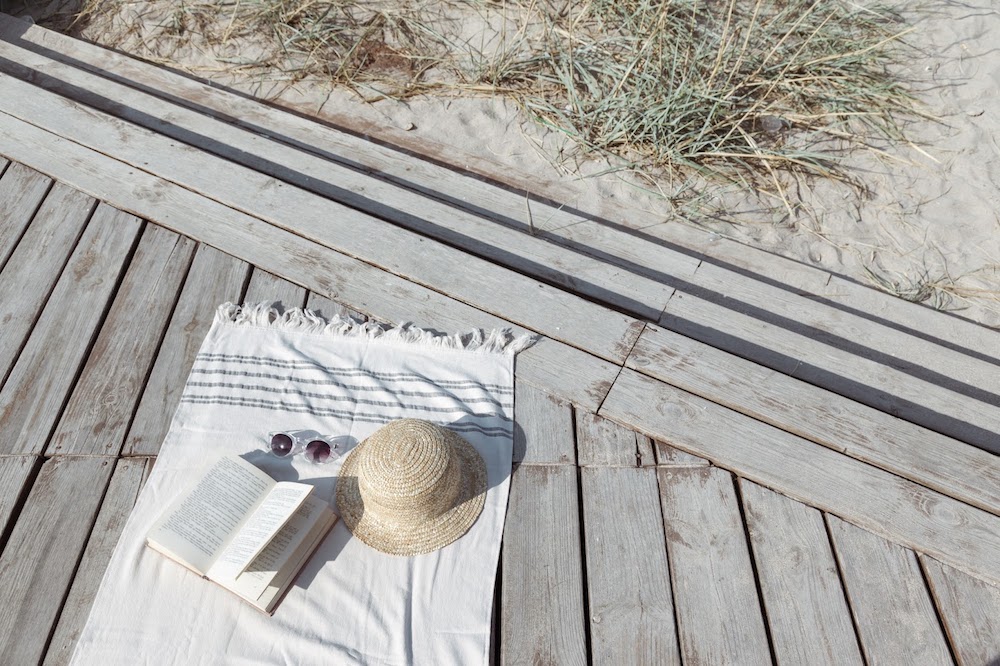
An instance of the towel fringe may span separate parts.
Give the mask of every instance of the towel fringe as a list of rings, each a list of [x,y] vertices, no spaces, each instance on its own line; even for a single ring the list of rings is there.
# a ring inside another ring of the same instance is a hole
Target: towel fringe
[[[478,329],[450,335],[418,327],[410,322],[405,322],[396,327],[389,328],[374,322],[362,322],[350,317],[337,315],[327,320],[315,312],[302,308],[292,308],[280,313],[273,302],[266,301],[254,304],[239,305],[228,302],[218,307],[215,322],[242,326],[268,328],[314,334],[322,334],[355,338],[379,339],[386,342],[400,342],[437,348],[514,355],[532,345],[539,337],[530,334],[515,336],[510,329],[496,329],[488,332]]]

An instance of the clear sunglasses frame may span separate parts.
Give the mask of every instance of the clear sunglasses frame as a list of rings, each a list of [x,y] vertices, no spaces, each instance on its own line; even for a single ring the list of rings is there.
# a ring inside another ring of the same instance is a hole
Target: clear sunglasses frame
[[[268,433],[268,446],[271,454],[278,458],[289,459],[296,455],[301,454],[313,464],[325,464],[337,459],[341,456],[349,437],[330,437],[319,435],[312,431],[281,430]]]

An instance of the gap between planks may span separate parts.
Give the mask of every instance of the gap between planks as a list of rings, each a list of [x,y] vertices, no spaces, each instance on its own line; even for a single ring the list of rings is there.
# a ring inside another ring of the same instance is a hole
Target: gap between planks
[[[348,303],[361,311],[396,321],[410,321],[442,330],[467,330],[470,325],[483,328],[510,328],[516,335],[530,332],[500,318],[268,224],[135,169],[0,112],[0,127],[8,128],[3,152],[36,165],[45,164],[43,170],[97,197],[155,220],[157,224],[218,248],[265,270],[276,272],[325,296]],[[517,373],[522,377],[583,406],[596,409],[621,367],[555,340],[540,336],[535,343],[518,356]]]
[[[3,33],[23,47],[64,60],[69,53],[75,67],[106,77],[112,72],[138,90],[156,95],[159,101],[190,108],[303,151],[368,174],[378,174],[387,181],[491,219],[502,218],[508,224],[523,226],[523,186],[516,187],[517,192],[484,183],[480,178],[458,177],[459,170],[414,157],[402,151],[367,140],[364,136],[383,133],[386,128],[363,127],[358,137],[297,115],[262,105],[242,94],[234,94],[136,60],[8,17],[0,17]],[[905,321],[909,331],[921,338],[931,334],[947,339],[956,329],[961,333],[953,339],[973,343],[973,347],[995,357],[997,333],[960,319],[937,316],[926,308],[841,279],[815,267],[808,266],[706,232],[674,223],[647,224],[640,234],[652,248],[667,245],[692,258],[727,264],[731,270],[754,273],[809,294],[811,299],[828,299],[837,307],[879,321],[871,312],[892,310],[891,326]],[[603,226],[585,223],[598,218],[542,201],[534,202],[546,218],[561,218],[550,226],[565,229],[578,229],[587,226],[601,233]],[[865,313],[844,306],[848,303],[864,302],[870,306]],[[629,237],[640,232],[632,227],[617,235]],[[398,135],[395,139],[408,143],[413,137]],[[491,181],[508,180],[486,172]],[[527,190],[537,190],[541,184],[534,180]],[[615,224],[602,220],[603,225],[618,228]],[[351,118],[340,120],[350,127]]]
[[[21,38],[20,44],[30,50],[18,49],[22,57],[12,59],[30,61],[35,69],[30,71],[44,72],[54,79],[45,84],[56,90],[60,90],[59,76],[70,77],[78,86],[89,81],[91,85],[103,90],[107,87],[106,95],[117,98],[124,95],[117,106],[107,108],[108,111],[118,113],[138,123],[146,122],[151,128],[154,126],[161,131],[169,132],[173,129],[172,125],[163,127],[148,119],[156,114],[131,114],[130,105],[134,105],[138,108],[158,108],[150,100],[158,99],[161,106],[164,101],[180,104],[177,108],[179,113],[188,114],[192,122],[209,123],[216,122],[212,127],[217,127],[219,132],[236,132],[237,130],[216,118],[209,112],[207,116],[195,114],[186,108],[183,99],[173,98],[169,100],[151,97],[149,93],[139,89],[150,90],[140,84],[136,84],[134,88],[130,88],[58,61],[48,59],[43,53],[31,51],[32,39],[36,41],[35,47],[47,43],[61,43],[64,48],[55,51],[75,48],[88,57],[92,58],[92,62],[100,62],[104,67],[123,68],[139,78],[162,77],[162,81],[167,82],[171,80],[169,75],[141,63],[130,63],[127,58],[107,53],[96,47],[78,43],[63,37],[49,33],[43,29],[26,26],[15,21],[6,26],[7,32]],[[200,103],[196,105],[187,104],[204,113],[207,109],[206,104],[217,111],[222,110],[226,112],[226,118],[231,118],[231,104],[244,105],[244,111],[249,113],[253,103],[245,99],[186,80],[176,80],[176,85],[190,95],[196,96]],[[704,268],[694,273],[697,280],[694,286],[701,289],[712,286],[722,276],[725,283],[719,287],[720,293],[729,293],[733,287],[741,287],[754,281],[733,279],[740,274],[740,270],[731,270],[727,267],[723,267],[723,262],[704,264]],[[766,301],[770,303],[789,302],[794,301],[794,307],[800,309],[804,307],[806,311],[814,310],[827,312],[817,305],[816,299],[801,299],[798,294],[792,294],[786,286],[781,284],[777,300],[766,290],[772,287],[764,279],[756,288],[765,290],[763,294],[754,298],[752,302]],[[929,341],[917,335],[911,346],[915,346],[911,357],[921,359],[925,364],[929,358],[932,363],[941,356],[939,368],[946,372],[951,370],[955,365],[954,360],[959,357],[949,356],[953,346],[945,345],[938,349],[938,354],[929,355],[921,353],[921,344]],[[271,109],[262,110],[256,109],[272,122],[280,124],[282,119],[293,123],[297,129],[312,128],[312,138],[338,134],[332,130],[315,124],[311,126],[300,119]],[[232,139],[226,139],[223,144],[230,141],[236,146],[249,147],[251,139],[255,141],[253,150],[239,150],[233,159],[241,159],[241,155],[250,154],[262,150],[266,150],[269,143],[262,143],[259,139],[260,127],[249,126],[243,131],[246,137],[240,140],[241,134],[235,134]],[[826,334],[849,330],[858,324],[848,324],[846,328],[838,320],[843,317],[845,310],[841,308],[835,308],[831,311],[834,317],[822,316],[822,327],[833,327]],[[870,331],[866,338],[877,343],[882,336],[869,334],[873,331],[877,332],[883,330],[879,321],[867,320],[860,324],[862,328],[867,327]],[[315,151],[308,150],[308,146],[293,142],[298,153],[311,159],[315,157]],[[823,279],[816,279],[826,287],[831,280],[830,275],[820,271],[815,274]],[[381,187],[381,181],[369,177],[367,181],[374,184],[370,187]],[[648,241],[644,244],[655,250],[660,244]],[[798,272],[808,273],[812,269],[799,265]],[[687,274],[689,267],[686,263],[683,268],[679,268],[680,274]],[[224,151],[232,151],[236,149],[224,144],[220,149]],[[349,143],[359,140],[345,135],[343,139]],[[703,240],[703,234],[700,238],[703,242],[693,244],[703,249],[706,244]],[[283,149],[287,146],[276,137],[272,137]],[[687,260],[698,261],[687,255],[677,255]],[[231,103],[224,108],[220,107],[224,99]],[[197,133],[194,127],[188,127],[185,131]],[[354,175],[355,178],[364,178],[368,175],[362,171],[361,176]],[[974,364],[967,367],[974,372],[978,366]],[[480,189],[491,189],[480,182]],[[251,135],[247,132],[255,129],[258,134]],[[742,274],[747,274],[744,266],[737,266],[743,269]],[[907,353],[907,346],[903,346],[902,352]],[[900,350],[897,346],[890,348],[894,351]],[[72,77],[85,77],[79,81]],[[184,124],[180,119],[175,119],[177,123]],[[373,197],[380,200],[384,197],[377,196]],[[421,191],[417,194],[426,194],[426,191]],[[208,132],[214,137],[215,132]],[[182,141],[185,136],[178,136]],[[569,271],[574,274],[580,271]],[[357,152],[357,145],[353,149]],[[10,48],[19,48],[12,45]],[[747,294],[752,292],[744,290]],[[100,106],[99,99],[96,103]],[[75,64],[79,67],[79,61]],[[522,242],[528,242],[522,238]],[[749,251],[749,247],[743,249]],[[786,261],[778,263],[790,263]],[[791,274],[797,274],[795,270]],[[415,163],[420,163],[411,159]],[[428,168],[433,168],[431,164]],[[705,284],[700,283],[705,280]]]

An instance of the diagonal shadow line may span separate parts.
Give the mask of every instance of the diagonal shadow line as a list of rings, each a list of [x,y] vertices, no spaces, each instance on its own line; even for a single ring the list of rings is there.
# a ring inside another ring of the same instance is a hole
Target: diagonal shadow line
[[[847,397],[873,408],[965,442],[996,455],[1000,455],[1000,436],[994,432],[851,379],[847,378],[788,355],[760,346],[714,328],[684,321],[678,332],[739,356],[752,359],[764,366]]]
[[[449,244],[505,266],[514,266],[599,303],[623,308],[646,319],[656,317],[655,308],[619,293],[481,242],[418,217],[274,162],[171,123],[5,58],[0,58],[3,69],[32,84],[75,100],[150,130],[155,130],[193,147],[266,174],[366,213],[405,227],[421,227],[428,236],[438,239],[448,238]],[[1000,395],[905,361],[828,332],[725,296],[674,276],[569,239],[560,238],[560,246],[672,287],[684,292],[865,358],[994,406],[1000,406]],[[799,291],[745,270],[736,270],[741,274],[801,295]],[[53,59],[75,61],[43,48]],[[157,97],[174,97],[159,91]],[[136,86],[114,75],[125,85]],[[554,234],[542,234],[551,241]],[[633,234],[649,236],[632,229]],[[260,128],[269,137],[271,133]]]
[[[20,47],[175,104],[234,125],[379,179],[393,183],[493,221],[522,230],[526,227],[525,222],[504,216],[466,200],[445,195],[418,183],[378,171],[361,163],[302,142],[270,128],[251,123],[203,104],[121,76],[22,38],[18,35],[10,41]],[[555,207],[589,222],[633,236],[646,242],[712,263],[755,280],[795,293],[816,302],[958,352],[999,367],[1000,359],[885,318],[815,294],[802,293],[793,287],[689,248],[572,207],[542,196],[531,195],[530,200]],[[164,67],[175,75],[275,109],[337,131],[454,171],[454,164],[376,138],[297,111],[263,101],[243,92],[207,82],[186,72]],[[527,194],[523,190],[478,173],[464,171],[462,175],[512,193]],[[968,321],[946,312],[937,312],[964,322]],[[21,28],[21,34],[30,27],[26,22]],[[128,59],[131,55],[115,52]],[[548,238],[560,244],[557,238]]]
[[[519,269],[542,280],[597,303],[609,304],[646,319],[655,319],[663,308],[661,303],[650,305],[613,290],[576,277],[552,267],[477,241],[472,237],[437,225],[432,222],[278,163],[268,160],[148,114],[123,105],[100,95],[0,57],[0,70],[17,73],[17,78],[119,118],[164,135],[202,151],[257,171],[361,212],[416,232],[455,248],[465,250],[508,269]],[[316,238],[320,242],[330,243],[330,239]],[[358,257],[371,263],[371,258]]]
[[[476,205],[470,201],[449,196],[407,179],[380,172],[361,163],[321,149],[280,133],[272,128],[259,126],[205,105],[129,79],[24,39],[17,38],[18,46],[178,105],[246,129],[368,175],[390,182],[499,223],[523,230],[526,226],[523,221],[510,218]],[[636,237],[646,242],[710,262],[778,288],[799,293],[788,285],[707,255],[702,252],[648,234],[641,231],[562,204],[549,198],[532,194],[530,200],[558,208],[587,221]],[[421,160],[455,171],[454,164],[430,156],[312,116],[258,99],[249,94],[204,81],[186,72],[165,68],[176,76],[225,91],[241,98],[263,104],[288,114]],[[802,297],[959,352],[990,364],[1000,366],[1000,359],[879,316],[818,295],[802,293]],[[481,174],[465,171],[462,175],[509,192],[528,195],[525,191]],[[942,312],[940,314],[966,321],[950,313]],[[22,32],[30,26],[24,24]]]

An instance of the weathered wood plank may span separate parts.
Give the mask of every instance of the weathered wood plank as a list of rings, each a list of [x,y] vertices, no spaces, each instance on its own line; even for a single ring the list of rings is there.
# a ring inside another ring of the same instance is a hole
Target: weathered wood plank
[[[627,369],[622,371],[599,414],[668,442],[685,451],[705,457],[717,465],[799,501],[840,516],[893,541],[923,551],[955,567],[1000,585],[1000,518],[899,477]]]
[[[95,596],[117,542],[139,493],[146,470],[152,464],[149,458],[123,458],[117,462],[95,523],[62,608],[43,662],[47,666],[68,664],[80,632],[84,627]]]
[[[934,381],[896,369],[887,358],[880,362],[831,346],[804,333],[784,328],[741,312],[736,301],[723,305],[688,294],[677,293],[669,302],[660,323],[663,327],[846,397],[869,406],[995,453],[1000,453],[1000,399],[995,394],[997,384],[995,378],[982,388],[947,383],[945,379]]]
[[[251,278],[246,290],[243,301],[245,303],[254,303],[266,301],[272,302],[282,311],[290,309],[303,307],[307,297],[307,291],[302,287],[292,283],[287,280],[255,267],[252,271]]]
[[[670,577],[656,475],[654,469],[638,467],[585,467],[580,470],[585,535],[592,664],[680,664],[670,584]]]
[[[771,656],[743,523],[731,475],[715,467],[677,469],[659,468],[657,471],[682,658],[684,663],[709,664],[771,664]]]
[[[651,439],[651,443],[654,451],[657,465],[667,467],[677,467],[700,466],[709,465],[709,461],[676,448],[666,443],[657,440]]]
[[[522,381],[516,381],[515,386],[515,421],[513,459],[514,464],[522,463],[537,464],[575,464],[576,460],[573,433],[573,412],[571,404]]]
[[[671,288],[636,271],[611,268],[614,256],[623,255],[632,260],[652,254],[659,269],[691,274],[698,263],[694,257],[637,240],[603,225],[589,224],[579,215],[459,175],[450,170],[299,119],[221,91],[146,70],[140,63],[121,63],[121,58],[92,53],[94,60],[144,80],[155,78],[168,87],[137,90],[94,74],[58,62],[58,56],[30,52],[30,44],[0,46],[9,51],[7,72],[183,142],[193,136],[213,136],[214,141],[203,149],[323,195],[520,271],[597,299],[645,318],[657,318]],[[595,234],[604,240],[600,258],[558,247],[527,231],[560,228],[559,233],[544,232],[544,236],[576,245],[592,243]],[[519,230],[481,218],[479,214],[522,223]],[[185,94],[197,98],[196,112],[185,109]],[[163,99],[155,96],[161,88],[179,92]],[[218,119],[204,113],[206,107],[225,113]],[[441,193],[458,189],[464,193],[458,198]],[[374,170],[360,166],[375,160],[380,165]],[[41,41],[62,41],[57,37],[38,36]],[[76,42],[67,41],[63,47],[78,50]],[[581,238],[582,227],[589,227],[587,235]],[[261,135],[275,135],[271,142]]]
[[[358,311],[343,305],[337,302],[315,293],[310,293],[307,298],[306,308],[315,312],[325,319],[329,320],[335,317],[352,318],[363,321],[368,320],[366,316]]]
[[[525,275],[380,220],[369,215],[192,147],[10,77],[0,77],[0,108],[7,113],[224,204],[434,290],[614,362],[622,362],[642,328],[642,322]],[[668,293],[651,310],[661,310]],[[13,46],[0,42],[0,54]]]
[[[822,298],[850,312],[874,319],[886,325],[952,348],[981,357],[996,365],[1000,365],[1000,332],[954,314],[937,311],[928,306],[896,297],[866,285],[857,283],[833,274],[825,289],[821,293]]]
[[[822,293],[831,277],[829,272],[774,253],[765,251],[692,225],[674,218],[654,225],[644,226],[639,234],[653,242],[666,243],[684,248],[699,258],[702,263],[715,264],[772,282],[786,285],[795,289],[800,293]]]
[[[958,663],[962,666],[996,665],[1000,659],[1000,588],[990,585],[925,556],[918,556],[930,587],[935,604]]]
[[[10,18],[0,17],[4,33],[17,38],[20,45],[55,55],[64,54],[71,63],[99,74],[107,72],[138,83],[145,89],[155,91],[170,91],[170,99],[200,110],[213,110],[218,117],[261,134],[278,134],[278,138],[302,150],[306,150],[373,174],[381,174],[389,180],[422,192],[436,195],[456,205],[463,203],[472,210],[485,209],[517,221],[526,221],[525,197],[494,186],[482,191],[472,178],[454,178],[455,171],[425,160],[415,160],[408,154],[345,132],[341,132],[299,116],[286,113],[185,77],[178,77],[162,68]],[[578,222],[581,218],[570,211],[532,201],[544,210],[534,213],[539,219],[557,227]],[[358,128],[354,117],[355,129],[363,132],[385,130],[383,125]]]
[[[646,437],[594,414],[582,414],[577,414],[576,423],[578,462],[579,466],[600,465],[637,467],[656,465],[650,440]]]
[[[170,90],[159,99],[214,115],[223,121],[319,156],[325,161],[337,163],[481,216],[521,230],[535,229],[539,234],[573,249],[585,244],[600,259],[613,263],[618,256],[626,261],[621,266],[631,267],[634,258],[667,252],[674,256],[641,262],[645,266],[658,266],[660,274],[686,276],[700,258],[758,274],[809,293],[809,299],[848,304],[859,316],[877,319],[871,313],[881,313],[887,321],[908,327],[907,332],[962,344],[997,359],[998,333],[957,318],[942,317],[929,309],[841,279],[822,270],[675,222],[649,225],[628,218],[625,225],[643,232],[621,232],[603,221],[593,222],[587,213],[522,196],[517,191],[491,186],[475,178],[461,177],[457,171],[368,140],[278,110],[127,57],[4,16],[0,29],[18,40],[16,44],[104,76],[111,72],[152,94]],[[530,190],[573,205],[566,192],[534,180],[527,186]],[[361,134],[385,135],[386,127],[359,127],[356,117],[342,120]],[[600,213],[616,220],[637,216],[616,206]],[[491,237],[485,244],[499,249],[504,243]],[[244,153],[250,159],[260,154],[255,145]],[[469,235],[486,240],[484,228]],[[511,175],[491,173],[494,178],[510,181]],[[160,113],[152,113],[149,122],[157,122]],[[98,83],[92,82],[82,88],[95,90]],[[424,147],[427,155],[436,154],[432,147]],[[582,274],[577,269],[563,274]]]
[[[740,492],[774,651],[777,664],[841,665],[864,663],[821,512],[743,479],[738,479]]]
[[[121,206],[176,232],[212,246],[252,264],[382,320],[400,322],[407,321],[444,331],[461,331],[470,328],[509,328],[517,335],[528,331],[500,318],[251,217],[7,115],[0,112],[0,152],[23,161],[102,200]],[[519,377],[592,411],[601,403],[618,371],[618,366],[555,340],[541,337],[533,346],[517,355],[516,370]]]
[[[991,512],[1000,514],[1000,459],[990,453],[796,379],[675,333],[649,326],[641,336],[627,362],[627,366],[692,393],[894,473]]]
[[[729,269],[752,274],[757,278],[791,287],[805,299],[843,310],[848,313],[887,325],[904,333],[996,361],[1000,358],[1000,332],[959,317],[942,313],[924,305],[907,301],[871,287],[848,280],[815,267],[674,221],[643,228],[641,234],[658,240],[694,250],[704,262],[720,265]]]
[[[914,552],[828,514],[827,522],[862,647],[868,664],[949,664],[953,663]]]
[[[3,538],[15,516],[14,512],[35,470],[38,458],[33,456],[2,456],[0,460],[0,553],[5,545]]]
[[[500,645],[501,663],[506,665],[559,663],[564,664],[587,664],[585,624],[584,589],[578,504],[577,469],[568,465],[531,465],[521,464],[512,474],[508,507],[503,537]]]
[[[21,164],[13,163],[0,178],[0,268],[4,267],[52,183],[51,179]]]
[[[197,352],[212,323],[218,306],[225,302],[239,302],[250,270],[246,263],[202,244],[198,248],[159,350],[125,441],[124,449],[125,455],[156,455],[166,434]]]
[[[147,225],[110,310],[68,403],[49,449],[51,453],[81,455],[117,455],[122,449],[128,429],[194,253],[196,243],[154,225]]]
[[[699,290],[706,290],[726,306],[748,314],[766,313],[765,317],[782,328],[791,327],[815,341],[887,365],[905,373],[935,383],[954,384],[956,392],[963,393],[963,387],[984,389],[994,394],[995,402],[1000,403],[1000,395],[996,395],[1000,385],[997,379],[998,366],[919,337],[908,335],[897,327],[892,327],[858,316],[853,313],[804,298],[784,285],[776,285],[763,281],[746,279],[736,272],[705,261],[690,280]]]
[[[0,393],[0,427],[7,435],[0,444],[0,453],[38,452],[43,449],[59,417],[63,405],[86,358],[90,345],[141,229],[141,222],[132,216],[102,204],[98,207],[54,289],[42,313]]]
[[[96,204],[95,200],[58,182],[51,189],[0,274],[0,325],[4,329],[0,340],[0,386],[10,370],[83,231],[87,221]]]
[[[0,605],[0,664],[33,664],[39,662],[88,537],[114,465],[114,458],[81,457],[60,457],[46,461],[35,481],[6,548],[0,558],[0,589],[4,590],[4,603]]]

